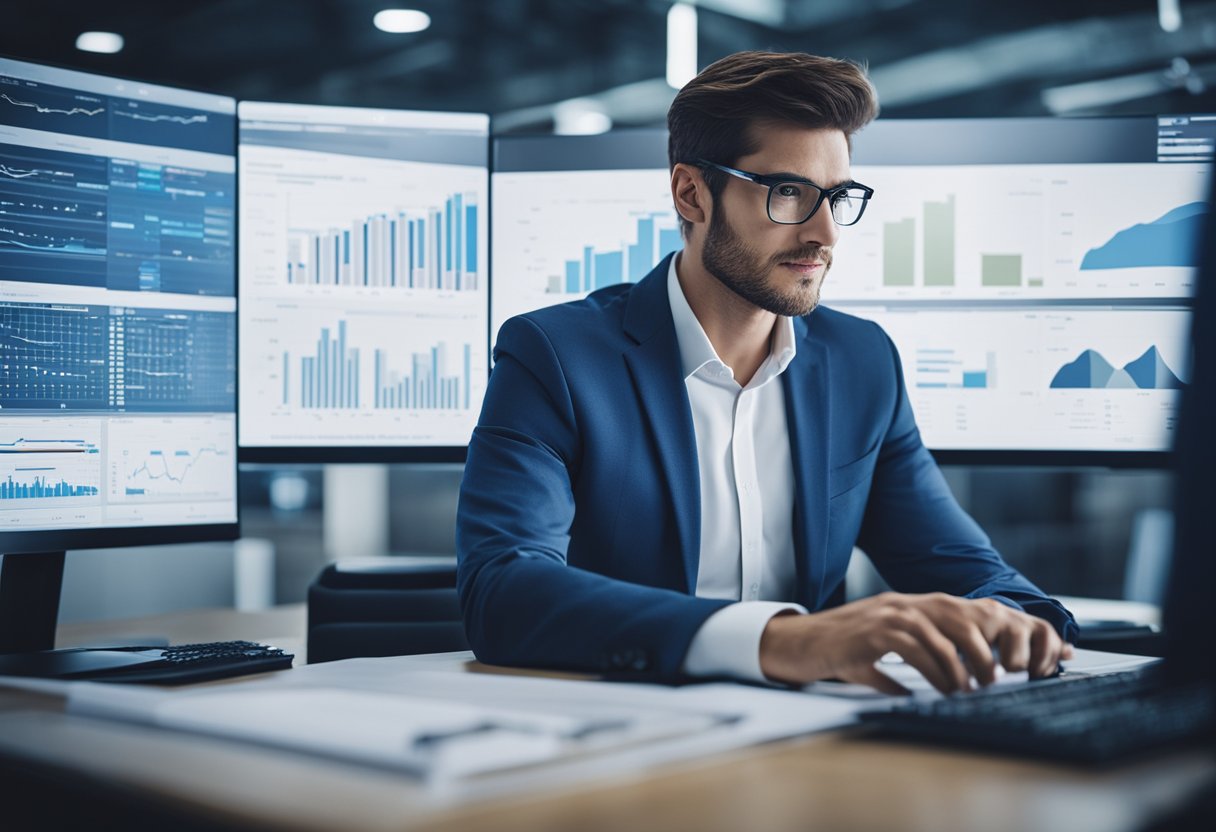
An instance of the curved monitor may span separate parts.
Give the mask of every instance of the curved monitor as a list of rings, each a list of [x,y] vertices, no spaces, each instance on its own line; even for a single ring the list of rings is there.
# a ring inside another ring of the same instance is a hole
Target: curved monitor
[[[1211,115],[1156,118],[919,120],[874,122],[853,139],[853,177],[876,191],[859,225],[843,229],[821,297],[824,304],[880,322],[899,348],[906,382],[924,440],[942,462],[1166,466],[1180,390],[1188,378],[1186,337],[1216,124]],[[637,280],[665,254],[681,246],[669,194],[665,131],[636,131],[590,137],[505,137],[495,142],[492,334],[513,314],[578,298],[608,283]]]
[[[7,554],[76,548],[230,538],[237,536],[235,219],[235,102],[229,98],[0,59],[0,551]]]
[[[240,102],[240,275],[241,411],[239,434],[242,460],[259,462],[462,461],[484,394],[488,373],[488,115]]]

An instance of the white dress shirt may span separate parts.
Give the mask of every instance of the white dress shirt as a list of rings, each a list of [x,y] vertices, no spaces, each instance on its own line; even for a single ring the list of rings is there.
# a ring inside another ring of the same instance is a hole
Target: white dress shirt
[[[672,259],[668,277],[668,292],[695,431],[699,473],[701,520],[696,596],[738,601],[710,616],[694,636],[683,669],[691,675],[727,675],[754,681],[765,681],[759,662],[759,640],[771,616],[785,609],[807,612],[804,607],[784,601],[794,597],[796,575],[792,529],[795,486],[782,384],[778,378],[796,355],[792,318],[778,317],[768,356],[745,387],[738,385],[732,369],[720,359],[683,294],[677,275],[678,256]]]

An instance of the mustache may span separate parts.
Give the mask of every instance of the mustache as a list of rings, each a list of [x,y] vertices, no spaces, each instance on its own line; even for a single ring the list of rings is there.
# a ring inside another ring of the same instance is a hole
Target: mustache
[[[774,265],[786,262],[796,262],[819,261],[824,262],[825,272],[832,266],[832,248],[824,246],[813,246],[781,253],[771,259]]]

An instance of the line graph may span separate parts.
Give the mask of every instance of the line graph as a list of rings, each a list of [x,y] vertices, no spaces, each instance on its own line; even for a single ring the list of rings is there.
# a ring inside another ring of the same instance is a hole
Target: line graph
[[[105,106],[92,109],[76,107],[66,109],[43,106],[35,102],[22,101],[13,98],[6,93],[0,93],[0,98],[5,100],[14,106],[32,109],[39,114],[52,114],[69,116],[82,115],[92,117],[100,114],[106,111]]]
[[[152,482],[164,480],[181,485],[185,482],[190,472],[200,460],[208,454],[218,457],[226,455],[218,447],[213,445],[193,450],[178,450],[167,452],[161,449],[148,450],[148,456],[139,467],[129,473],[127,477],[128,482],[134,482],[144,478]],[[128,485],[127,494],[146,494],[146,488],[135,488]],[[175,474],[170,465],[170,456],[175,464],[183,463],[179,472]]]
[[[186,126],[197,124],[206,124],[209,120],[207,115],[202,114],[191,116],[181,116],[160,114],[152,116],[133,111],[121,110],[113,110],[115,116],[130,118],[134,120],[152,123],[171,123]]]
[[[27,169],[11,168],[0,161],[0,173],[14,179],[22,179],[46,172],[36,169]]]
[[[109,427],[111,446],[122,450],[110,456],[108,483],[109,499],[134,503],[189,499],[219,499],[231,495],[235,488],[235,469],[233,420],[216,417],[184,418],[179,416],[151,419],[114,419]]]
[[[0,455],[41,453],[64,454],[99,454],[99,449],[95,441],[80,438],[62,439],[32,439],[22,436],[10,442],[0,441]]]

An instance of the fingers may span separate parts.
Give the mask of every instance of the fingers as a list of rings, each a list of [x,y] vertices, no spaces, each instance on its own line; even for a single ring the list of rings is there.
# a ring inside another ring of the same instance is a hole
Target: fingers
[[[936,647],[931,648],[910,633],[906,632],[892,632],[890,636],[890,649],[899,654],[906,663],[918,670],[933,687],[944,694],[949,694],[968,687],[969,678],[952,648],[948,649],[953,661],[958,667],[958,671],[947,670],[945,660],[937,654]],[[959,682],[959,673],[963,681]]]
[[[972,674],[981,685],[991,685],[996,680],[996,664],[993,657],[991,643],[1000,631],[992,622],[993,613],[1000,615],[999,611],[989,609],[989,605],[937,593],[920,597],[916,607],[930,619],[932,626],[943,634],[950,644],[951,665],[960,668],[963,676],[958,689],[969,689]],[[961,653],[966,663],[965,668],[957,659],[957,653]],[[993,633],[992,637],[987,636],[987,632]]]
[[[903,696],[910,695],[910,691],[890,677],[880,671],[873,665],[858,667],[844,678],[848,681],[867,685],[885,694],[895,696]]]
[[[914,638],[918,644],[935,663],[942,676],[947,687],[934,683],[935,687],[945,693],[970,689],[971,685],[971,675],[958,656],[958,649],[955,642],[939,629],[935,622],[918,610],[910,609],[902,612],[905,632]],[[892,648],[911,663],[898,646]]]
[[[985,638],[980,628],[970,621],[966,619],[948,624],[947,633],[962,654],[971,672],[979,683],[984,686],[994,683],[996,676],[996,664],[993,658],[991,646]]]
[[[1002,667],[1011,672],[1029,670],[1031,655],[1031,638],[1032,628],[1015,619],[1002,630],[998,639],[998,646]]]
[[[1041,678],[1053,675],[1056,671],[1060,659],[1064,651],[1064,644],[1051,626],[1043,621],[1035,621],[1030,638],[1030,664],[1029,669],[1031,678]]]

